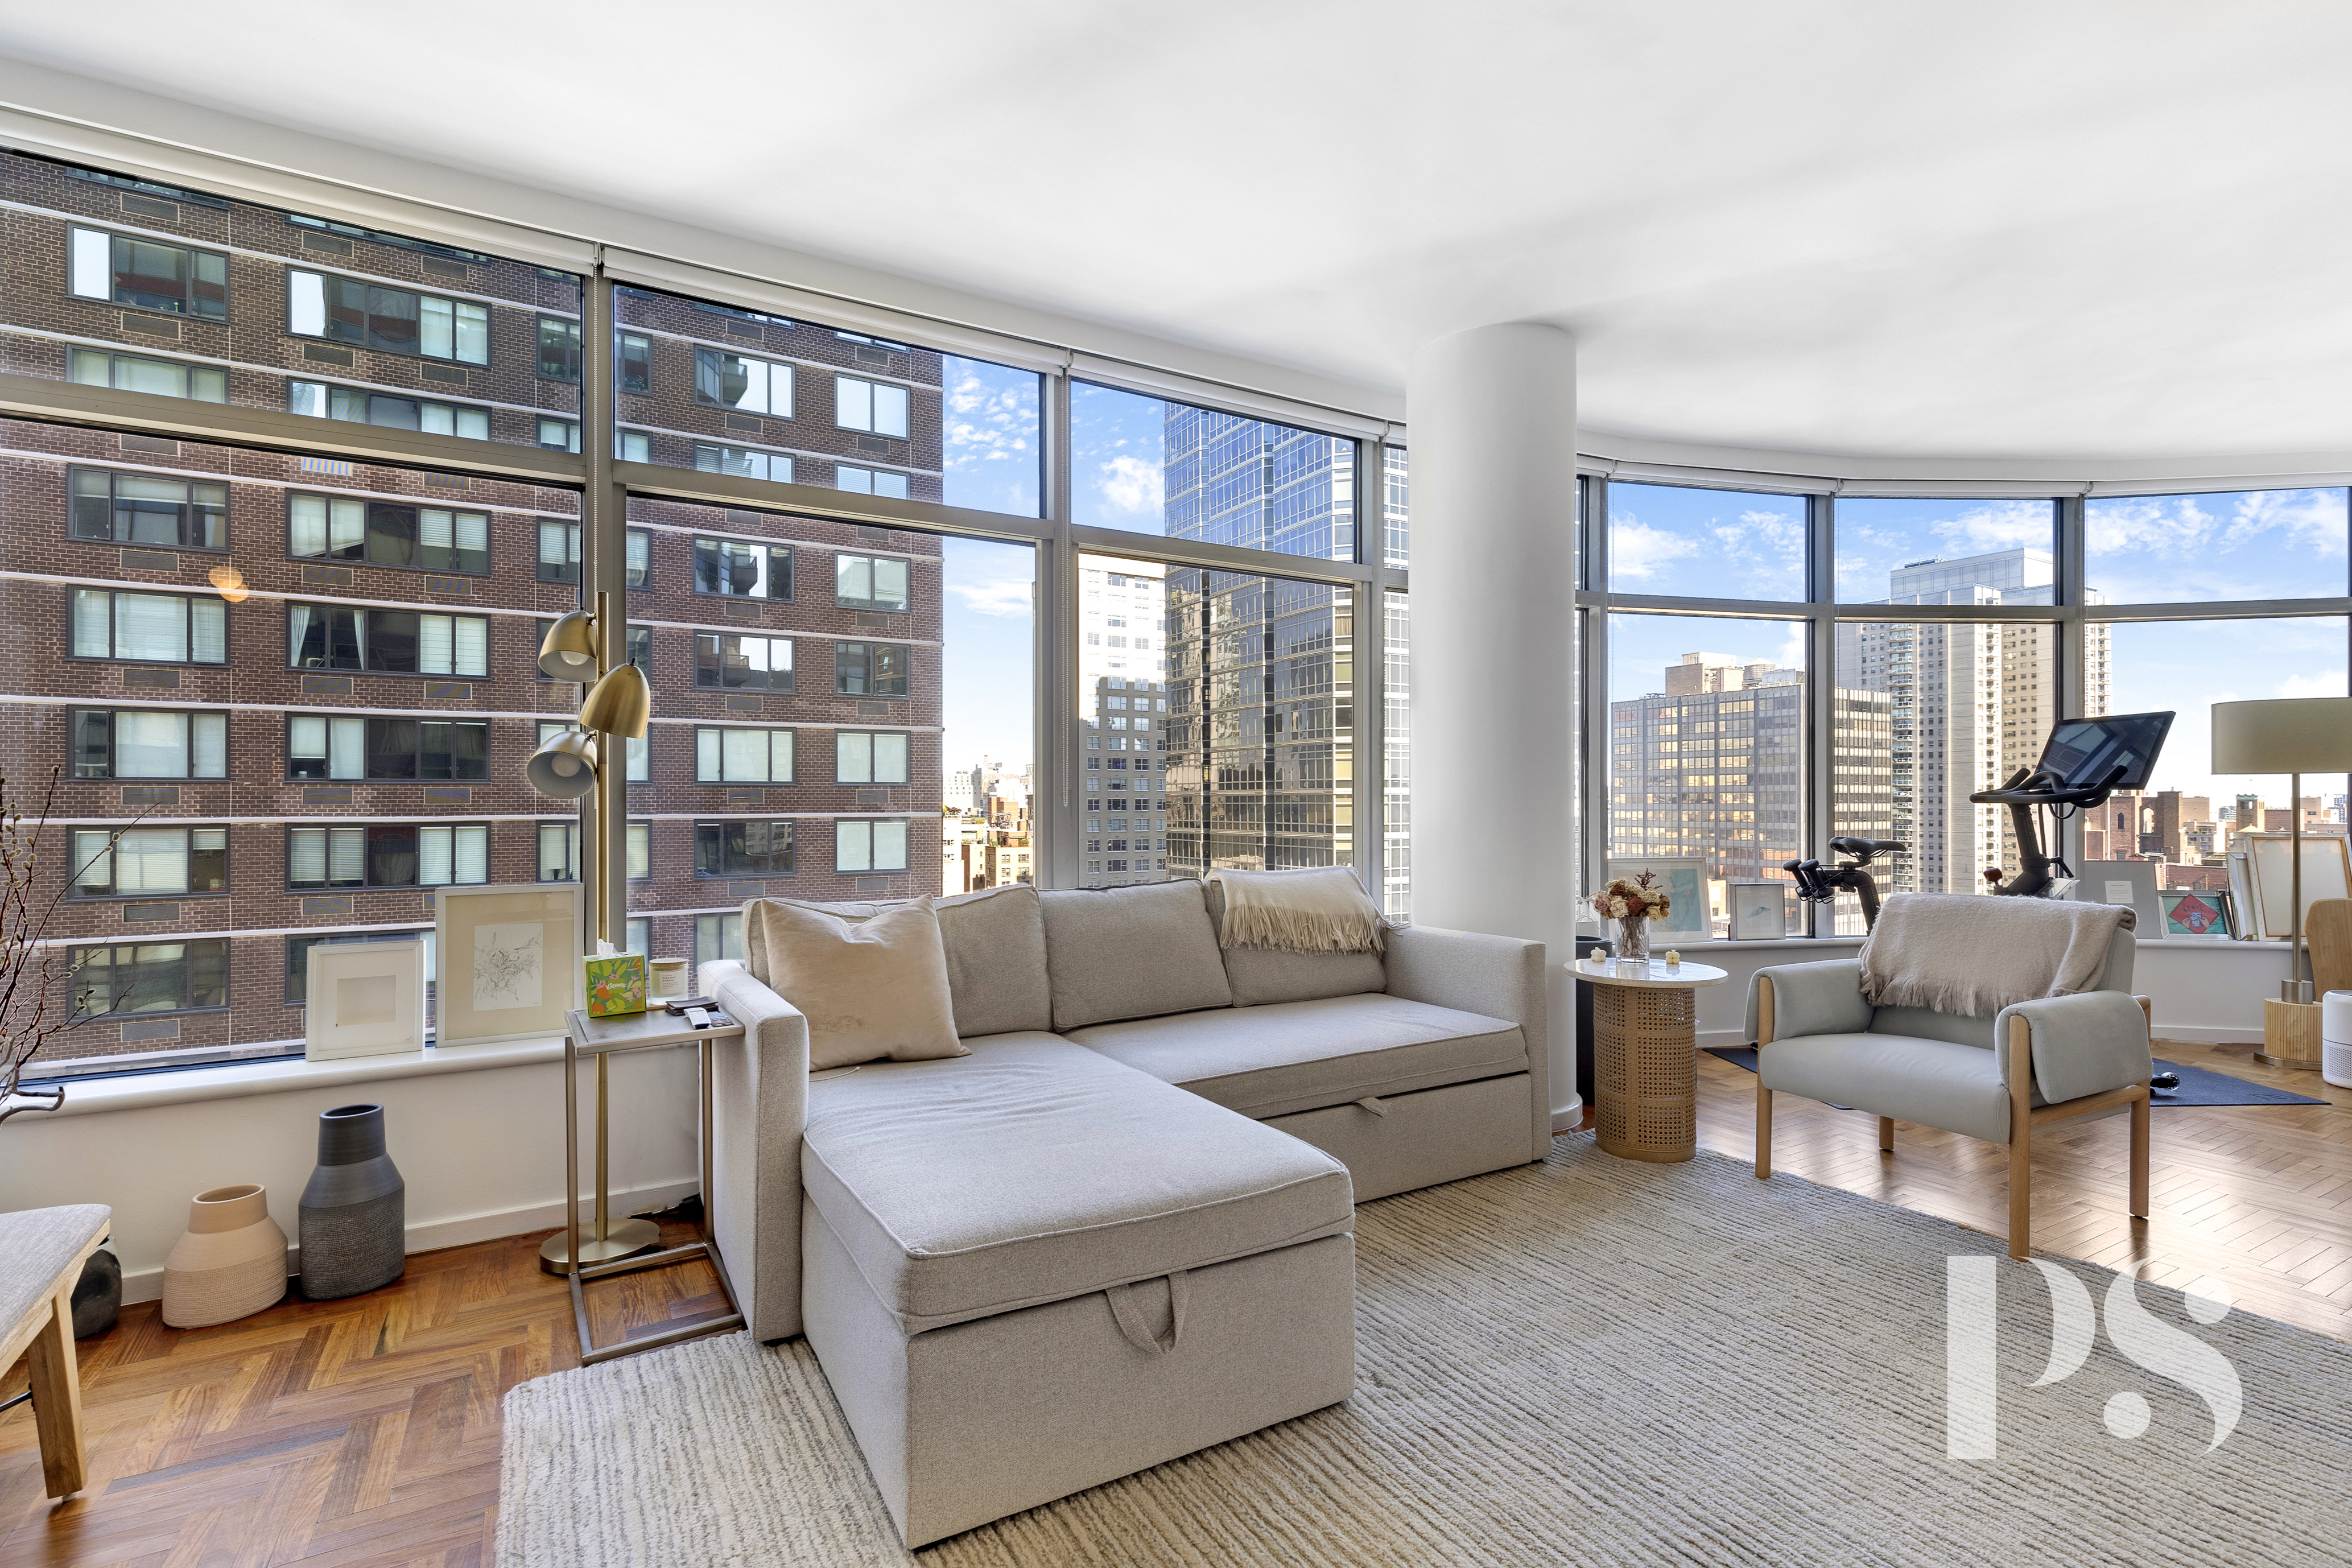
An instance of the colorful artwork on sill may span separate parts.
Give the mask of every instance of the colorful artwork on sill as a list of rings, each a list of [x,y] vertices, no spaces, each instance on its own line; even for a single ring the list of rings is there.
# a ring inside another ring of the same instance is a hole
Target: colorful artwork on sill
[[[585,957],[582,960],[586,1013],[593,1017],[606,1017],[644,1013],[646,1009],[647,977],[646,955],[635,952]]]
[[[2163,909],[2165,936],[2229,940],[2233,934],[2230,910],[2231,898],[2227,892],[2189,889],[2160,889],[2158,895]]]
[[[1650,922],[1647,932],[1654,942],[1666,939],[1704,941],[1711,936],[1704,859],[1695,856],[1608,859],[1606,867],[1608,879],[1631,879],[1646,871],[1653,874],[1654,881],[1664,888],[1668,901],[1666,916]]]

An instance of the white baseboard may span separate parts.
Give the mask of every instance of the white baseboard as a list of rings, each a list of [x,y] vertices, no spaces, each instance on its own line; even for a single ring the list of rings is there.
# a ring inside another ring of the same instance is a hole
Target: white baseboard
[[[2155,1032],[2159,1046],[2166,1040],[2199,1045],[2215,1045],[2233,1043],[2262,1043],[2263,1032],[2259,1026],[2167,1025],[2158,1020]]]
[[[562,1203],[549,1202],[412,1224],[405,1228],[404,1252],[410,1255],[554,1228],[565,1220]],[[610,1196],[611,1213],[623,1215],[670,1207],[700,1189],[698,1177],[614,1192]],[[125,1305],[162,1299],[164,1269],[158,1267],[123,1272],[121,1300]],[[288,1274],[299,1274],[299,1241],[292,1241],[288,1247]]]

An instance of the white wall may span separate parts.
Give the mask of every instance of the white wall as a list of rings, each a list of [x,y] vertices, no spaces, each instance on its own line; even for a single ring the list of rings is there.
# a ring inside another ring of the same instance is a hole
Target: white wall
[[[562,1222],[562,1071],[560,1047],[531,1051],[539,1059],[463,1071],[407,1071],[415,1057],[385,1058],[401,1075],[371,1081],[314,1072],[335,1081],[306,1085],[298,1070],[291,1087],[230,1098],[189,1099],[51,1115],[28,1110],[0,1125],[0,1211],[72,1203],[105,1203],[114,1209],[113,1249],[123,1264],[126,1302],[159,1299],[164,1258],[184,1228],[189,1197],[206,1188],[256,1181],[268,1187],[271,1215],[289,1237],[289,1273],[299,1269],[299,1203],[315,1160],[318,1113],[334,1106],[368,1101],[385,1106],[388,1150],[405,1180],[409,1252],[554,1227]],[[675,1048],[619,1057],[612,1064],[611,1166],[614,1214],[665,1205],[699,1188],[696,1122],[698,1102],[694,1052]],[[582,1191],[593,1184],[593,1067],[583,1063],[581,1078]],[[167,1089],[161,1078],[79,1086],[68,1095],[93,1106],[128,1084]]]

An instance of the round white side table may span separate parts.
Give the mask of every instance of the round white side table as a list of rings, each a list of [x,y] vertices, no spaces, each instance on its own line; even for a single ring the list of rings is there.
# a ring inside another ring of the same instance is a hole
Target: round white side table
[[[1601,1150],[1619,1157],[1660,1163],[1687,1161],[1696,1153],[1696,989],[1727,980],[1726,970],[1686,961],[1672,966],[1658,959],[1631,962],[1593,958],[1564,965],[1577,980],[1593,984],[1595,1125]]]

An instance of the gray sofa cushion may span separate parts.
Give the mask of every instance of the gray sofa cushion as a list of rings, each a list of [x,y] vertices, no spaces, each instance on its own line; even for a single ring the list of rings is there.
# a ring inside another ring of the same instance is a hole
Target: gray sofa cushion
[[[1243,947],[1220,949],[1234,1006],[1301,1001],[1384,991],[1388,981],[1381,953],[1300,953],[1270,949]],[[1205,901],[1213,930],[1223,930],[1223,891],[1218,880],[1204,882]]]
[[[1053,1026],[1043,915],[1037,890],[1025,883],[938,900],[933,904],[945,952],[956,1033],[965,1037],[1027,1030],[1047,1030]],[[764,946],[755,937],[761,928],[756,906],[763,901],[793,904],[856,922],[904,905],[905,900],[821,902],[782,900],[751,900],[744,908],[745,964],[763,985],[772,984]]]
[[[1022,1033],[972,1040],[969,1057],[925,1063],[877,1063],[812,1085],[801,1163],[805,1191],[880,1301],[910,1333],[1255,1254],[1351,1228],[1352,1194],[1345,1167],[1310,1146],[1051,1035]]]
[[[1074,1032],[1070,1037],[1091,1049],[1235,1110],[1260,1118],[1528,1070],[1527,1045],[1517,1024],[1377,993],[1103,1025]]]
[[[1186,880],[1104,889],[1042,892],[1053,1029],[1064,1031],[1108,1020],[1133,1018],[1231,1005],[1233,997],[1200,882]]]
[[[1768,1044],[1759,1050],[1759,1071],[1764,1087],[2004,1144],[2009,1142],[2009,1095],[1995,1051],[1972,1045],[1867,1032],[1806,1036]]]

